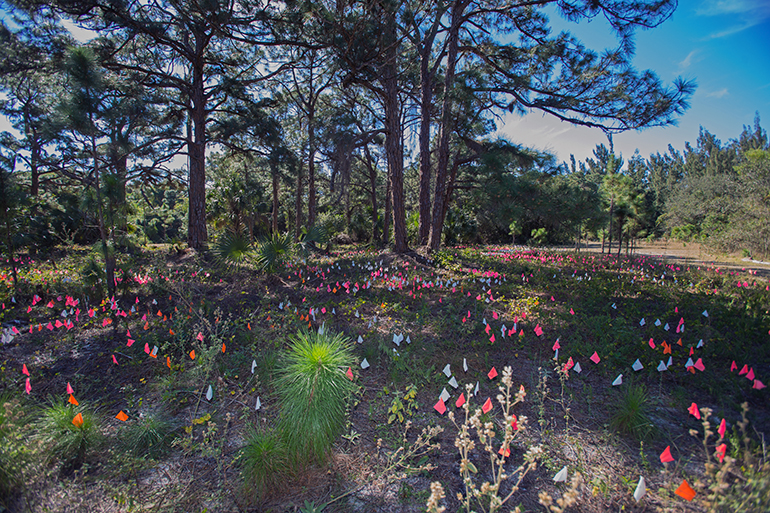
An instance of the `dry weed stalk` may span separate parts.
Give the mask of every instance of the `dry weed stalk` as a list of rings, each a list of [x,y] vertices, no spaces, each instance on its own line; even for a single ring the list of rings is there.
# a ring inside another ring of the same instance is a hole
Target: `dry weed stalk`
[[[460,470],[466,493],[458,493],[457,497],[466,512],[471,512],[474,503],[483,511],[491,513],[497,511],[517,492],[522,481],[528,472],[536,468],[538,459],[542,456],[542,450],[540,446],[529,447],[524,456],[524,462],[510,473],[505,468],[511,445],[516,435],[526,430],[527,417],[516,418],[512,411],[513,407],[524,400],[526,393],[523,386],[512,396],[512,370],[510,365],[503,370],[500,392],[496,398],[503,410],[504,433],[502,445],[498,450],[494,445],[496,434],[494,421],[482,422],[482,411],[478,407],[471,413],[470,402],[473,386],[468,384],[466,391],[469,400],[462,405],[464,412],[464,422],[458,426],[453,412],[449,412],[449,418],[459,431],[454,443],[461,457]],[[469,457],[477,445],[477,441],[489,457],[492,480],[478,484],[471,475],[479,471]],[[500,496],[502,483],[513,479],[511,490],[505,496]],[[438,494],[439,486],[433,483],[431,501]],[[437,504],[438,498],[427,505]],[[470,433],[475,429],[475,439]]]

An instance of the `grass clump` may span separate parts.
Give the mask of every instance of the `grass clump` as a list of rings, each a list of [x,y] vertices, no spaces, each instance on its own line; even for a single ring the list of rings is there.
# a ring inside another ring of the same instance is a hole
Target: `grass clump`
[[[260,431],[252,428],[247,431],[245,444],[240,453],[241,471],[242,477],[247,494],[255,493],[259,498],[263,498],[272,491],[280,490],[287,479],[291,474],[291,469],[285,447],[274,431]]]
[[[43,410],[37,422],[38,435],[48,450],[51,460],[58,460],[61,464],[63,469],[74,469],[80,467],[101,443],[103,439],[101,432],[97,415],[92,411],[82,406],[76,408],[62,401],[57,401]]]
[[[155,459],[161,458],[169,452],[172,442],[177,435],[178,427],[176,423],[172,421],[164,414],[160,412],[150,412],[127,424],[120,432],[120,444],[124,450],[138,457],[149,457]]]
[[[300,461],[305,458],[319,462],[326,461],[333,442],[343,431],[346,423],[348,400],[355,386],[345,373],[354,362],[350,340],[342,334],[319,333],[302,331],[292,337],[290,349],[284,358],[283,365],[276,383],[280,399],[281,416],[278,427],[280,439],[286,446],[290,456]]]
[[[17,399],[12,398],[9,394],[4,394],[0,399],[0,511],[4,511],[10,502],[17,493],[21,492],[25,484],[25,471],[32,457],[31,450],[27,442],[24,427],[25,414]]]
[[[620,432],[634,437],[638,439],[643,439],[647,438],[652,434],[653,426],[648,416],[649,401],[649,397],[643,384],[630,383],[616,405],[615,411],[610,420],[610,426],[614,429]]]

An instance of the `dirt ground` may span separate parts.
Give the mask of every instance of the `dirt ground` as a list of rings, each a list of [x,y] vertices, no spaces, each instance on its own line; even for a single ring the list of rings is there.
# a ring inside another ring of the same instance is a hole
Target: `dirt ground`
[[[716,267],[756,271],[757,276],[770,276],[770,262],[763,262],[742,257],[739,253],[729,254],[712,252],[713,250],[704,245],[697,243],[685,243],[678,241],[661,240],[654,242],[639,241],[632,254],[641,255],[646,255],[686,265]],[[601,252],[602,246],[600,241],[581,243],[578,251]],[[563,246],[552,249],[574,251],[576,246]],[[617,253],[617,246],[614,246],[613,253]],[[621,253],[625,255],[625,247]]]

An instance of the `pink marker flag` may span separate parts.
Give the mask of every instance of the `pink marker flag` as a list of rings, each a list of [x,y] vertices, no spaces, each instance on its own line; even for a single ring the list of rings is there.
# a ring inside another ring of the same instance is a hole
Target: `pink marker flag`
[[[461,395],[455,403],[457,408],[458,408],[462,407],[465,403],[464,393],[461,393]]]
[[[346,373],[346,375],[352,382],[354,378],[352,371],[352,369],[350,366]]]
[[[695,417],[695,418],[699,420],[701,419],[701,415],[696,403],[693,402],[689,408],[688,407],[688,412]]]
[[[559,340],[557,340],[552,347],[552,350],[555,351],[561,348],[560,343],[559,345]]]
[[[129,347],[136,341],[134,340],[129,338],[127,341],[127,346]]]
[[[748,367],[746,363],[740,371],[739,370],[739,375],[743,375],[747,373],[748,371]]]
[[[590,358],[590,360],[596,364],[597,364],[600,362],[600,358],[596,350]]]
[[[497,320],[499,317],[498,313],[497,312],[493,312],[493,319]]]
[[[434,408],[439,414],[443,415],[446,411],[446,407],[444,402],[440,397],[438,401],[434,406]]]
[[[150,354],[150,349],[148,343],[146,343],[144,349],[145,353]]]
[[[731,372],[735,371],[737,369],[737,365],[735,361],[732,361],[732,363],[730,369]]]
[[[574,362],[571,356],[569,358],[565,365],[565,369],[567,370],[571,369],[574,365]]]
[[[720,438],[724,438],[724,435],[726,431],[726,420],[722,419],[718,429],[718,433],[720,436]]]
[[[754,389],[760,390],[766,388],[766,384],[765,386],[760,380],[756,379],[755,378],[752,389],[753,388]]]
[[[660,456],[660,459],[662,463],[666,463],[674,461],[674,459],[671,454],[670,450],[670,446],[667,446],[666,448]]]
[[[495,368],[494,367],[489,371],[488,376],[490,380],[495,378],[498,374]]]
[[[539,324],[535,327],[534,331],[535,333],[538,337],[542,335],[543,333],[543,331]]]
[[[47,329],[48,329],[52,331],[54,330],[54,327],[50,321],[47,326],[46,325]]]
[[[750,380],[754,380],[755,378],[755,377],[753,369],[752,367],[746,375],[746,378]]]
[[[489,334],[491,329],[490,325],[488,324],[487,323],[485,330],[486,334]]]
[[[30,374],[27,368],[26,364],[23,364],[22,371],[23,374],[27,376],[30,376]]]
[[[30,394],[31,392],[31,388],[30,377],[26,378],[25,389],[27,394]]]
[[[651,338],[648,343],[651,348],[654,349],[655,349],[656,346],[652,338]]]
[[[570,309],[570,314],[574,316],[575,314],[574,310],[571,308]]]
[[[67,384],[66,393],[72,395],[70,394],[74,394],[74,390],[69,382]]]
[[[491,343],[494,343],[495,341],[495,336],[496,335],[492,334],[489,340],[490,340]]]
[[[127,336],[128,338],[132,338],[131,337],[130,329],[127,329],[126,337]]]
[[[204,338],[202,333],[200,332],[199,332],[196,338],[198,339],[196,340],[203,341]]]
[[[482,408],[482,412],[484,413],[488,413],[492,408],[492,403],[490,398],[487,398],[486,402],[483,404]]]
[[[702,372],[705,370],[705,367],[703,363],[701,358],[700,358],[695,362],[694,367],[697,369]]]
[[[113,361],[115,365],[118,365],[118,362],[114,354],[112,356]]]
[[[726,444],[722,443],[722,444],[716,447],[715,452],[720,462],[721,463],[722,463],[725,456],[726,450]]]

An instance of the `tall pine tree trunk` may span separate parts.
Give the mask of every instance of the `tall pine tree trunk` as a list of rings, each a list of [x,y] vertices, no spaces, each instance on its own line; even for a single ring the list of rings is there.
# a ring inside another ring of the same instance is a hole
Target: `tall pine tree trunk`
[[[192,72],[190,121],[192,125],[192,133],[188,141],[189,167],[188,202],[188,247],[196,249],[203,249],[208,239],[206,221],[205,157],[206,149],[206,123],[207,119],[206,98],[202,58],[193,62]],[[202,45],[201,37],[196,37],[196,45]]]
[[[385,13],[386,21],[384,27],[386,49],[386,63],[383,67],[384,76],[382,80],[384,92],[383,102],[385,114],[386,150],[393,217],[393,223],[395,244],[393,249],[397,253],[402,253],[408,250],[407,241],[405,208],[403,186],[403,158],[401,112],[397,67],[398,49],[396,30],[396,11],[392,9]]]
[[[448,207],[447,182],[449,159],[449,139],[453,130],[452,121],[452,90],[457,62],[459,46],[459,33],[462,14],[468,4],[468,0],[454,1],[451,13],[451,23],[448,37],[446,73],[444,84],[444,96],[442,104],[441,120],[439,130],[439,144],[438,148],[436,181],[431,228],[428,244],[431,251],[437,251],[440,247],[445,215]]]
[[[425,43],[428,47],[423,49],[421,56],[420,68],[421,86],[421,114],[419,142],[419,245],[426,245],[430,234],[431,220],[431,200],[430,195],[431,177],[430,134],[433,93],[432,75],[429,68],[430,47]]]

